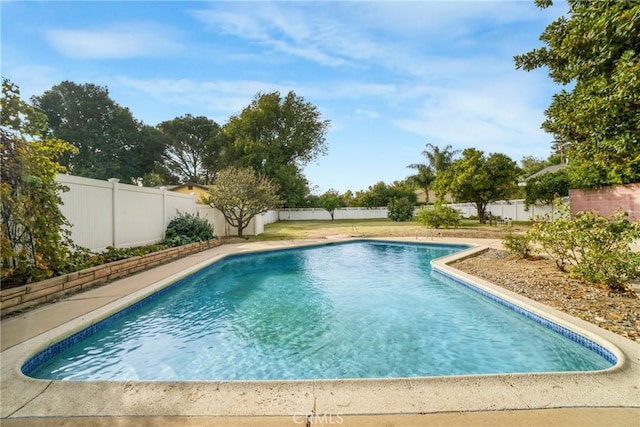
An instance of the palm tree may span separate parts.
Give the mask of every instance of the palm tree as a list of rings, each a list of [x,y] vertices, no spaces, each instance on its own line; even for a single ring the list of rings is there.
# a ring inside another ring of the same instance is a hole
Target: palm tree
[[[408,179],[425,191],[426,203],[429,201],[429,190],[430,186],[435,179],[438,173],[446,171],[451,165],[455,156],[461,151],[453,149],[452,145],[446,145],[443,149],[430,143],[426,143],[426,149],[421,153],[427,160],[427,164],[414,164],[408,165],[408,168],[417,169],[419,172]]]
[[[425,191],[425,203],[429,203],[429,189],[431,185],[435,179],[435,175],[429,166],[425,165],[417,164],[412,164],[407,167],[417,169],[418,173],[407,178],[408,181],[413,184]]]

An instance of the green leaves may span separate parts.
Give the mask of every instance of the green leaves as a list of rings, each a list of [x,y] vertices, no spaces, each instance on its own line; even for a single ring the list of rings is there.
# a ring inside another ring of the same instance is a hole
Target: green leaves
[[[332,188],[319,197],[319,201],[322,208],[326,210],[331,216],[332,222],[334,219],[334,211],[342,206],[342,201],[338,191],[333,189]]]
[[[640,254],[630,249],[630,244],[640,238],[640,222],[631,222],[627,220],[627,213],[619,211],[609,217],[604,217],[592,212],[580,212],[571,217],[568,205],[557,204],[557,210],[551,215],[546,216],[536,223],[527,233],[527,237],[540,246],[556,263],[561,270],[569,270],[571,274],[587,282],[606,286],[615,290],[623,290],[628,282],[640,276]]]
[[[68,141],[78,149],[73,153],[68,153],[59,160],[75,175],[98,179],[118,178],[125,183],[154,171],[155,162],[160,160],[165,141],[162,135],[136,120],[128,109],[120,106],[111,99],[107,88],[91,84],[79,85],[69,81],[64,81],[39,96],[31,98],[34,106],[46,114],[49,126],[45,130],[49,135]]]
[[[302,173],[302,167],[326,152],[325,137],[330,121],[322,120],[319,109],[291,91],[283,98],[278,91],[269,93],[258,93],[252,103],[236,116],[232,116],[224,127],[225,136],[230,140],[230,146],[226,153],[226,163],[238,167],[248,167],[274,181],[280,188],[288,207],[294,207],[301,204],[308,192],[308,184]]]
[[[214,237],[213,232],[213,228],[208,221],[197,214],[182,213],[178,212],[178,215],[169,222],[166,229],[164,243],[169,246],[178,246],[191,243],[209,240]]]
[[[571,92],[564,90],[554,96],[551,104],[545,112],[547,118],[542,125],[543,129],[553,134],[557,139],[570,144],[568,154],[573,172],[569,171],[572,187],[587,188],[640,181],[640,174],[629,168],[629,164],[636,159],[640,150],[640,86],[640,3],[628,1],[607,1],[569,0],[569,19],[563,17],[550,24],[540,38],[547,46],[514,57],[516,67],[527,71],[544,66],[549,69],[549,76],[558,83],[565,85],[575,83]],[[537,1],[540,7],[549,7],[551,1]]]
[[[461,215],[459,211],[450,207],[437,202],[432,208],[427,206],[420,208],[416,214],[416,221],[424,226],[432,227],[437,229],[443,226],[447,227],[452,226],[457,227],[460,223],[461,219]]]
[[[242,236],[243,231],[255,215],[280,206],[279,188],[270,179],[260,176],[253,170],[249,168],[242,168],[228,167],[219,172],[214,185],[209,187],[209,195],[205,202],[221,211],[228,223],[238,229],[238,236]]]
[[[520,172],[515,162],[505,155],[500,153],[493,153],[489,157],[485,157],[483,152],[473,148],[463,150],[462,158],[455,160],[447,171],[443,173],[439,173],[433,186],[439,198],[449,194],[459,201],[464,202],[473,202],[477,209],[480,222],[485,223],[485,209],[487,204],[497,200],[508,199],[510,195],[517,191],[517,178]]]
[[[191,182],[201,184],[210,184],[217,169],[215,164],[221,150],[221,127],[214,121],[203,116],[196,117],[187,114],[169,121],[162,122],[158,126],[163,135],[168,139],[164,156],[165,164],[169,170],[183,182]]]
[[[408,198],[404,197],[394,198],[390,200],[387,206],[388,210],[388,218],[394,221],[400,222],[409,221],[413,218],[415,208],[414,204],[410,202]]]
[[[560,170],[553,173],[546,173],[542,175],[530,178],[527,182],[525,188],[525,206],[527,209],[532,205],[540,202],[544,204],[550,204],[558,197],[563,197],[568,195],[569,187],[569,178],[565,170]]]
[[[0,187],[0,211],[2,222],[2,279],[6,281],[22,284],[47,278],[63,269],[68,252],[68,223],[58,208],[61,202],[59,192],[65,189],[54,181],[57,174],[66,171],[57,160],[64,154],[73,154],[77,151],[68,143],[59,139],[46,138],[47,123],[44,115],[21,100],[18,88],[5,79],[2,88],[2,125],[0,129],[0,149],[2,157]]]

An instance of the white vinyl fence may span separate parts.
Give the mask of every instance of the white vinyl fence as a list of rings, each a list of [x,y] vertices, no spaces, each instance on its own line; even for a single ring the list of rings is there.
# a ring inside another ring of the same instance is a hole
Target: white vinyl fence
[[[280,221],[299,220],[331,220],[330,213],[322,208],[301,208],[299,209],[280,209],[278,212],[278,218]],[[386,207],[370,208],[340,208],[335,210],[334,219],[378,219],[387,218],[388,211]]]
[[[198,214],[208,220],[214,227],[214,233],[218,236],[236,235],[238,230],[228,225],[219,211],[207,205],[197,205],[193,194],[183,194],[162,189],[149,188],[120,183],[115,180],[104,181],[61,174],[56,177],[58,182],[70,190],[61,194],[62,204],[59,209],[71,224],[71,238],[76,245],[95,251],[100,251],[109,246],[118,247],[132,247],[156,243],[163,240],[166,226],[179,213]],[[261,234],[264,229],[261,216],[257,216],[244,231],[244,235]]]
[[[100,251],[109,246],[118,247],[132,247],[155,243],[163,241],[167,224],[179,213],[199,214],[213,225],[215,236],[237,236],[237,229],[229,225],[219,211],[207,205],[197,205],[193,194],[183,194],[160,189],[141,187],[120,183],[115,180],[105,181],[59,174],[56,180],[70,190],[61,194],[62,204],[59,209],[71,224],[71,237],[74,243],[94,251]],[[264,233],[264,225],[280,221],[299,220],[331,220],[330,214],[326,210],[318,208],[311,209],[288,209],[272,210],[256,216],[242,233],[246,235],[258,235]],[[525,212],[523,199],[491,203],[487,209],[492,215],[516,221],[525,221],[553,211],[551,206],[535,205]],[[386,207],[378,208],[341,208],[335,210],[335,219],[386,219],[388,211]],[[471,203],[451,204],[466,217],[478,215]]]
[[[525,210],[524,199],[517,199],[519,200],[499,201],[492,203],[487,206],[486,213],[490,212],[494,217],[498,216],[503,219],[509,219],[515,221],[528,221],[533,219],[537,216],[541,216],[552,212],[552,205],[540,205],[530,206],[528,211]],[[302,209],[280,209],[278,212],[278,220],[282,221],[295,220],[331,220],[331,216],[326,210],[319,208],[306,208]],[[376,208],[344,208],[336,209],[335,214],[335,219],[383,219],[388,217],[388,210],[385,206]],[[464,218],[477,216],[477,210],[472,203],[460,203],[448,205],[460,211]],[[276,221],[265,222],[265,225]]]
[[[237,236],[237,227],[230,226],[220,211],[207,205],[196,204],[196,210],[200,217],[206,218],[214,227],[214,231],[217,236]],[[243,236],[256,235],[264,234],[264,224],[262,215],[257,215],[250,221],[248,225],[243,231]]]
[[[518,200],[499,201],[488,204],[486,210],[486,214],[491,213],[493,217],[499,217],[502,219],[508,219],[514,221],[529,221],[534,219],[538,216],[553,213],[553,205],[544,205],[538,204],[530,206],[528,212],[525,208],[524,199],[516,199]],[[477,210],[473,203],[464,203],[450,204],[451,207],[460,211],[465,218],[477,216]]]

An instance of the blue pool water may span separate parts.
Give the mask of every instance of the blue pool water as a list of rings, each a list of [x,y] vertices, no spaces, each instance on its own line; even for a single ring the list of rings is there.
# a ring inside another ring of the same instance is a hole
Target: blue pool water
[[[402,377],[471,374],[597,370],[612,367],[612,362],[585,347],[443,275],[431,271],[430,260],[461,250],[461,246],[405,244],[378,242],[353,242],[291,250],[236,256],[218,262],[173,286],[125,315],[102,322],[95,333],[76,335],[73,345],[63,343],[31,360],[22,368],[25,373],[35,378],[77,380],[234,380]]]

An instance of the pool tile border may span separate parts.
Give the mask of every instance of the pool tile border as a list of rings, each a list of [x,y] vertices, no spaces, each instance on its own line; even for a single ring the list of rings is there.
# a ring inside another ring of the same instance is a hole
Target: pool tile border
[[[433,271],[448,278],[465,287],[527,318],[546,328],[551,330],[596,353],[615,366],[618,362],[618,357],[610,350],[592,340],[557,323],[547,319],[527,309],[506,300],[500,297],[495,294],[482,289],[464,280],[450,274],[440,269],[436,266],[432,264]]]
[[[522,409],[610,407],[640,408],[640,393],[636,381],[640,373],[640,345],[590,323],[499,287],[477,277],[468,275],[448,265],[452,261],[465,258],[492,247],[500,247],[500,240],[444,238],[437,243],[463,244],[472,248],[437,260],[441,269],[501,296],[585,336],[613,351],[618,357],[618,364],[612,368],[598,371],[430,377],[366,380],[245,381],[233,382],[98,382],[41,380],[25,376],[19,369],[31,356],[55,342],[107,317],[117,311],[175,283],[187,275],[225,256],[312,245],[370,239],[340,238],[326,240],[274,241],[224,245],[195,258],[177,273],[157,274],[152,271],[140,273],[140,280],[146,285],[96,309],[87,310],[73,319],[57,325],[45,332],[29,336],[2,352],[2,398],[0,405],[3,419],[26,420],[26,426],[33,417],[110,417],[207,416],[222,420],[226,416],[286,416],[290,419],[292,414],[310,410],[322,414],[422,414],[475,411],[510,411]],[[45,309],[26,314],[18,323],[25,326],[47,321]],[[414,242],[419,239],[412,237],[379,237],[374,240],[400,242]],[[67,304],[82,304],[79,300],[53,304],[49,310],[64,310]]]
[[[183,284],[185,280],[195,278],[205,273],[207,269],[219,262],[242,257],[251,256],[253,252],[228,255],[197,270],[192,273],[173,282],[155,292],[148,295],[128,306],[58,341],[33,355],[19,368],[23,374],[29,376],[36,368],[67,349],[140,308],[158,299],[175,287]],[[467,281],[441,270],[432,260],[431,265],[432,271],[444,276],[469,289],[511,310],[532,320],[540,325],[557,333],[571,340],[596,353],[615,366],[619,361],[614,353],[601,345],[586,337],[507,300],[493,293],[480,288]],[[469,245],[420,242],[397,242],[398,244],[418,246],[429,246],[455,248],[465,251],[474,248]],[[361,242],[382,243],[393,243],[393,241],[374,239],[356,239],[343,242],[322,243],[315,245],[306,246],[306,248],[319,247],[329,245]],[[300,248],[281,248],[259,251],[263,253],[278,252],[293,250]],[[460,251],[448,256],[460,255]]]
[[[208,268],[206,266],[188,276],[182,278],[155,292],[114,313],[58,341],[54,344],[39,352],[27,360],[21,367],[21,372],[25,375],[30,375],[37,367],[86,338],[100,331],[131,313],[161,297],[175,287],[180,285],[188,278],[196,277],[200,275]]]

